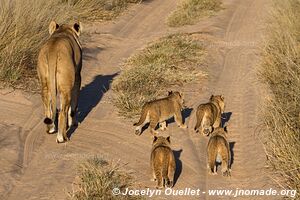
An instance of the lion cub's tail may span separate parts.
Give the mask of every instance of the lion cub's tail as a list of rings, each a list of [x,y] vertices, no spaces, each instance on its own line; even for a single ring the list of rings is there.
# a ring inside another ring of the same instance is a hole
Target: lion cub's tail
[[[138,122],[133,124],[133,126],[139,126],[143,124],[147,117],[149,109],[149,105],[147,104],[145,104],[142,109],[141,117],[140,118]]]

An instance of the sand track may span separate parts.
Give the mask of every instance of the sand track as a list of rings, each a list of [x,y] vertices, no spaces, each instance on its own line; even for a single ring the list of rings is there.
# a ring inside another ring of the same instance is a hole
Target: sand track
[[[111,103],[112,92],[109,88],[111,80],[120,72],[119,65],[127,58],[150,42],[160,37],[176,32],[204,32],[212,39],[208,49],[210,58],[208,62],[209,80],[205,83],[188,85],[183,89],[189,106],[195,108],[199,103],[206,102],[210,95],[220,93],[224,94],[227,102],[226,111],[230,117],[228,126],[230,133],[229,139],[233,147],[234,155],[234,161],[232,167],[232,178],[228,179],[220,176],[208,176],[206,172],[206,146],[208,139],[196,134],[192,130],[195,123],[193,112],[190,117],[186,119],[189,126],[189,130],[181,130],[171,123],[166,134],[171,134],[179,168],[179,177],[174,188],[180,189],[187,187],[198,188],[204,191],[209,189],[226,188],[230,189],[241,188],[270,188],[270,182],[263,171],[265,158],[262,146],[255,134],[258,123],[259,108],[262,98],[261,86],[256,79],[255,67],[259,62],[259,49],[262,42],[263,28],[267,11],[270,6],[268,0],[224,0],[225,9],[216,16],[209,19],[204,19],[196,25],[173,29],[166,26],[164,22],[167,16],[176,6],[176,2],[169,0],[160,1],[152,0],[133,7],[116,21],[103,24],[95,24],[84,29],[90,34],[84,36],[85,42],[84,46],[83,81],[79,103],[79,118],[82,122],[72,135],[70,143],[59,145],[55,143],[55,135],[48,135],[44,133],[42,109],[39,95],[29,96],[20,92],[6,93],[2,91],[0,97],[0,129],[3,133],[0,138],[0,154],[1,158],[0,171],[1,175],[0,194],[1,199],[65,199],[66,194],[65,190],[69,190],[74,179],[76,170],[76,164],[82,159],[97,155],[127,163],[126,168],[132,172],[141,187],[153,187],[154,183],[150,182],[149,160],[151,145],[151,135],[146,131],[142,136],[135,136],[131,122],[119,119],[116,109]],[[221,199],[218,197],[210,197],[202,194],[201,199]],[[183,199],[195,199],[195,197],[184,197]],[[155,197],[159,199],[170,199],[166,197]]]

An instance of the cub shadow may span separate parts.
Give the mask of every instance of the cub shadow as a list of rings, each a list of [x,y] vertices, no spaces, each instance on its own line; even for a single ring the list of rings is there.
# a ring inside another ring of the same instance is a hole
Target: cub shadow
[[[112,81],[114,77],[118,75],[118,73],[113,73],[115,74],[107,75],[98,75],[94,77],[93,81],[81,88],[78,101],[78,105],[77,116],[76,116],[79,123],[83,122],[88,115],[97,104],[99,103],[103,96],[105,92],[109,90],[111,82]],[[77,127],[72,126],[68,132],[68,137],[70,138],[72,134],[73,134]]]
[[[229,142],[230,154],[231,154],[230,167],[231,169],[231,167],[234,162],[234,151],[233,150],[236,142]]]
[[[175,186],[180,175],[182,171],[182,161],[180,159],[181,154],[183,150],[181,149],[179,150],[173,150],[173,152],[175,159],[176,168],[174,176],[174,182],[173,186]]]
[[[221,116],[221,127],[225,127],[223,126],[230,120],[232,113],[233,112],[225,112],[227,113],[223,113]]]

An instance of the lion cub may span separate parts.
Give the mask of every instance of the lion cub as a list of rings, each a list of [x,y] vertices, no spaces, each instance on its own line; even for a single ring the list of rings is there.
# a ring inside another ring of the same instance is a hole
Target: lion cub
[[[155,128],[159,122],[160,128],[162,130],[168,129],[167,128],[166,120],[174,116],[175,120],[180,128],[187,128],[187,126],[183,124],[183,122],[181,112],[184,106],[184,103],[183,94],[179,92],[171,92],[173,91],[169,92],[167,97],[149,102],[145,103],[142,109],[141,118],[140,116],[139,122],[135,123],[134,126],[138,126],[136,128],[135,134],[140,135],[142,131],[142,127],[147,123],[150,122],[150,132],[154,135],[159,133],[155,130]]]
[[[207,165],[209,173],[215,175],[217,170],[217,166],[215,162],[222,163],[222,175],[225,176],[231,176],[231,172],[230,165],[231,157],[229,144],[226,137],[227,133],[227,129],[226,127],[222,128],[219,127],[214,130],[210,138],[208,143],[207,150],[208,163]]]
[[[215,95],[217,96],[212,95],[209,102],[205,104],[200,104],[197,109],[196,114],[197,122],[194,129],[197,132],[199,132],[199,128],[200,126],[200,131],[203,135],[207,135],[208,136],[213,130],[213,128],[220,127],[221,125],[221,115],[224,111],[225,107],[225,104],[223,95]]]
[[[151,153],[150,163],[152,171],[153,179],[153,180],[158,182],[156,188],[171,187],[173,187],[174,177],[176,167],[174,155],[172,150],[170,147],[170,136],[166,137],[166,138],[162,136],[156,137],[158,136],[154,136],[153,145]]]

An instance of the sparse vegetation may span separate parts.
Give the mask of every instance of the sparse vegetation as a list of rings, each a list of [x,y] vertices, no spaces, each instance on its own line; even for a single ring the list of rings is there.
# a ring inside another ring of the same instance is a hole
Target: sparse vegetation
[[[206,16],[210,16],[221,9],[221,4],[222,4],[221,0],[182,0],[181,4],[178,7],[168,18],[167,20],[167,24],[172,27],[177,27],[185,25],[191,25],[196,23],[201,18]]]
[[[129,118],[136,117],[144,103],[157,98],[163,92],[164,96],[166,95],[169,88],[174,85],[179,85],[196,80],[200,77],[204,77],[204,73],[199,70],[199,65],[203,64],[203,62],[205,55],[205,50],[200,41],[194,40],[189,35],[177,34],[165,37],[152,44],[137,54],[129,58],[124,64],[124,68],[119,76],[114,81],[112,85],[113,90],[116,92],[115,104],[119,109],[120,114]]]
[[[269,38],[265,47],[263,63],[260,72],[260,76],[267,85],[272,93],[265,104],[265,110],[263,118],[268,129],[264,135],[265,146],[268,158],[268,165],[276,171],[276,177],[273,177],[279,185],[283,187],[300,191],[300,102],[300,27],[299,23],[300,19],[300,1],[296,0],[288,0],[286,1],[274,0],[274,9],[269,27]]]
[[[116,164],[110,163],[100,158],[96,157],[88,160],[81,164],[78,171],[79,175],[78,180],[73,186],[73,191],[68,193],[69,198],[72,200],[108,200],[106,199],[115,200],[135,200],[144,199],[140,196],[137,196],[115,195],[114,196],[112,192],[114,188],[118,188],[123,191],[128,187],[133,186],[132,177],[125,172],[120,169],[120,165]]]
[[[7,85],[15,87],[26,86],[24,89],[36,89],[36,61],[37,53],[41,44],[48,38],[48,26],[51,20],[55,20],[59,23],[70,23],[70,21],[79,20],[84,22],[96,20],[109,20],[114,18],[122,12],[127,7],[128,3],[139,2],[138,0],[50,0],[46,1],[32,0],[2,0],[0,6],[0,78],[1,86]]]

